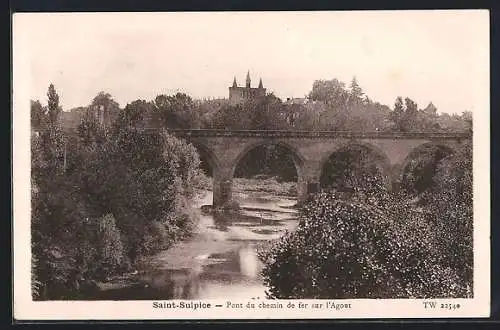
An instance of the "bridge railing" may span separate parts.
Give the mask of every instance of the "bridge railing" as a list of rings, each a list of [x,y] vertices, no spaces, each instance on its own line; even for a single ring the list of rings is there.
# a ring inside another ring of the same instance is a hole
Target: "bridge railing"
[[[231,130],[209,129],[167,129],[166,131],[174,135],[182,137],[260,137],[280,137],[321,138],[402,138],[406,139],[415,138],[420,139],[424,138],[431,139],[469,139],[473,136],[471,132],[383,132],[379,131],[369,132],[341,131],[312,131],[290,130]]]
[[[395,132],[377,131],[367,132],[345,131],[316,131],[294,130],[235,130],[213,129],[176,129],[154,128],[143,127],[137,129],[144,132],[165,131],[179,137],[266,137],[271,138],[275,137],[284,138],[332,138],[381,139],[436,139],[448,139],[459,140],[472,138],[472,132]],[[39,132],[44,129],[33,129],[34,132]]]

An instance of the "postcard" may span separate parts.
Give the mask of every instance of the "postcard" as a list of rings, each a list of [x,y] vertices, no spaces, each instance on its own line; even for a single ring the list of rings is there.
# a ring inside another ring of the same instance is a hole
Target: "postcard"
[[[104,320],[436,318],[488,317],[490,313],[489,11],[485,10],[444,10],[382,11],[75,13],[17,13],[13,15],[13,187],[14,319],[19,320]]]

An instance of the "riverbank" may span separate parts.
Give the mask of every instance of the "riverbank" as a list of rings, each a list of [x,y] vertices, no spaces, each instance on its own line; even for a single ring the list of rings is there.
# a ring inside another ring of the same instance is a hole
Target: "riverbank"
[[[156,295],[165,299],[184,297],[214,297],[224,292],[231,297],[238,290],[249,295],[263,297],[264,287],[260,277],[261,265],[256,252],[271,241],[280,237],[287,230],[293,230],[296,224],[296,211],[292,208],[296,200],[292,197],[295,183],[279,183],[271,177],[263,180],[237,178],[233,183],[233,196],[242,207],[236,212],[229,214],[214,214],[200,210],[212,202],[212,191],[205,191],[192,205],[198,214],[199,222],[191,238],[177,243],[170,248],[142,260],[137,266],[137,272],[112,279],[105,283],[98,283],[101,297],[112,299],[116,297],[136,295],[136,299],[149,299]]]

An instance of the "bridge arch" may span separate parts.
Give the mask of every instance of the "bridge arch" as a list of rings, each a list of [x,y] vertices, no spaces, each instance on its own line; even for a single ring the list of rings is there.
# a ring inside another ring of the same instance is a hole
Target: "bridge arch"
[[[455,153],[457,149],[456,145],[454,144],[438,141],[427,141],[411,149],[407,154],[402,163],[399,167],[397,174],[397,183],[400,187],[405,183],[407,171],[409,170],[410,166],[414,165],[419,162],[418,157],[425,153],[426,149],[434,147],[437,148],[437,152],[443,154],[439,156],[438,155],[438,159],[434,159],[436,167],[439,161],[450,155]]]
[[[320,180],[325,174],[325,168],[333,155],[340,152],[352,150],[357,147],[369,152],[376,159],[375,166],[382,176],[384,184],[387,189],[391,189],[392,185],[392,180],[393,176],[391,170],[391,162],[389,158],[386,153],[377,146],[371,143],[365,141],[355,140],[350,140],[352,141],[347,141],[338,145],[332,150],[330,150],[322,156],[319,164],[320,166]]]
[[[273,145],[281,147],[289,151],[292,157],[298,177],[300,178],[301,176],[305,159],[298,149],[298,148],[291,144],[284,141],[263,140],[257,141],[247,144],[238,154],[235,159],[233,163],[230,171],[231,177],[234,177],[235,172],[238,165],[246,155],[250,152],[260,147]]]
[[[201,161],[202,159],[201,158],[205,158],[208,162],[208,164],[210,167],[212,171],[212,175],[218,171],[220,167],[220,161],[218,157],[214,151],[210,147],[203,143],[198,141],[190,141],[190,142],[195,148],[197,150]]]
[[[169,130],[169,133],[194,143],[198,150],[203,150],[214,171],[214,205],[221,206],[231,203],[231,193],[232,179],[237,165],[244,156],[251,150],[262,145],[280,145],[291,152],[298,177],[297,186],[299,201],[318,190],[320,186],[320,177],[324,165],[333,153],[353,145],[362,145],[377,157],[377,163],[387,182],[394,181],[393,188],[397,188],[402,173],[413,156],[413,149],[430,142],[456,150],[463,141],[470,141],[472,137],[471,133],[433,133],[421,132],[411,133],[367,132],[363,133],[345,132],[290,131],[216,130],[197,129],[193,130]]]

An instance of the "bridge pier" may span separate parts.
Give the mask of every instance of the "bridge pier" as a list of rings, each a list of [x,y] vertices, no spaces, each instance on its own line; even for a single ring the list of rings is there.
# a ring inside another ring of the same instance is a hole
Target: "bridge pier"
[[[232,204],[232,185],[233,181],[232,174],[230,168],[218,168],[214,170],[213,177],[213,208],[229,208]]]
[[[299,204],[307,200],[310,195],[315,193],[319,191],[320,187],[320,182],[318,181],[307,181],[303,180],[305,181],[298,181],[297,184],[297,200]]]
[[[297,194],[297,199],[299,204],[307,200],[310,195],[319,191],[320,189],[320,179],[322,167],[322,163],[316,160],[311,161],[306,160],[302,166],[298,168]]]

